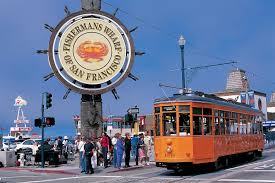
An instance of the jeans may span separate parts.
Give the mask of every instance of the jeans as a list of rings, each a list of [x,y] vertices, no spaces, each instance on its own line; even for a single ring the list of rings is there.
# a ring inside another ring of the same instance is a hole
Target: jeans
[[[136,157],[136,152],[137,146],[133,145],[132,147],[131,154],[132,157]]]
[[[117,165],[116,163],[117,167],[117,168],[121,168],[121,164],[123,155],[123,153],[117,153]]]
[[[108,165],[107,159],[108,147],[102,147],[102,151],[104,160],[104,167],[107,167]]]
[[[117,166],[117,151],[114,147],[113,152],[113,164],[116,169]]]
[[[81,171],[85,171],[86,173],[86,156],[83,157],[83,151],[80,151],[79,154],[79,159]]]

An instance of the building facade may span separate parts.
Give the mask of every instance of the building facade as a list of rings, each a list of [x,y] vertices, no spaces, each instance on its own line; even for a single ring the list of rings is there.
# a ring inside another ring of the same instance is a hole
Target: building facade
[[[242,103],[249,105],[254,108],[259,110],[263,112],[264,118],[264,120],[267,120],[267,105],[266,94],[261,92],[250,89],[249,84],[249,82],[245,71],[240,69],[235,69],[230,72],[228,76],[226,86],[226,90],[224,91],[215,93],[215,95],[221,98]]]

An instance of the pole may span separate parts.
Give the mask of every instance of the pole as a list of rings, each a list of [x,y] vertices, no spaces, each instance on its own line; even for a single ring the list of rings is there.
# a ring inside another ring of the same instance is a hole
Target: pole
[[[44,117],[44,93],[42,93],[42,99],[41,114],[42,112],[41,118],[42,122],[41,127],[42,132],[41,135],[42,133],[41,148],[41,166],[43,169],[45,164],[44,157],[44,126],[45,122]]]
[[[82,135],[86,137],[98,137],[100,136],[102,131],[103,131],[102,122],[102,100],[101,95],[90,95],[82,94],[81,101],[81,130],[81,135]],[[101,0],[81,0],[81,6],[82,10],[86,10],[87,11],[92,10],[96,10],[100,11],[101,7]],[[92,86],[92,85],[89,87],[98,87],[96,86]]]
[[[182,65],[181,69],[182,73],[182,89],[185,89],[186,88],[185,77],[184,62],[184,45],[180,45],[181,53],[181,57]]]

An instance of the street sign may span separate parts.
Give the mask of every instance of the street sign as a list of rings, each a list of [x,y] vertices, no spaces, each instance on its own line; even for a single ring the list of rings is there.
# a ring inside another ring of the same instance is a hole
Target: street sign
[[[139,108],[135,107],[136,108],[129,108],[127,111],[128,113],[133,114],[138,114],[139,112]]]

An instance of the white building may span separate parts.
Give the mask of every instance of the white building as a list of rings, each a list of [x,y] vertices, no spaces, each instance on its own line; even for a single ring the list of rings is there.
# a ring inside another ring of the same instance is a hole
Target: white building
[[[267,112],[270,113],[275,113],[275,92],[273,92],[271,96],[271,99],[269,104],[268,102],[267,108]]]
[[[238,69],[231,71],[227,79],[226,90],[224,91],[215,93],[215,95],[221,98],[228,100],[232,100],[238,102],[247,104],[254,108],[262,111],[265,117],[266,120],[267,118],[267,105],[266,94],[258,91],[252,90],[249,87],[249,83],[246,75],[244,70]],[[274,112],[275,110],[275,104],[274,106]],[[274,98],[275,100],[275,96],[274,94]]]

